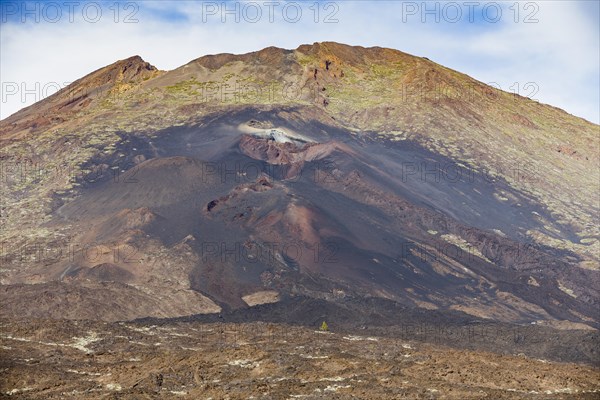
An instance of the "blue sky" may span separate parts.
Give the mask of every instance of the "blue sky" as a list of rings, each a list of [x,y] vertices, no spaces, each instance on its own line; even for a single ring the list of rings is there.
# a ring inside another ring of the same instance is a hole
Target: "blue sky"
[[[600,119],[600,10],[598,1],[524,1],[494,2],[478,1],[475,7],[468,2],[376,1],[192,1],[40,1],[18,2],[1,0],[0,5],[0,78],[2,85],[0,117],[5,117],[84,75],[107,64],[137,54],[161,69],[172,69],[203,55],[225,52],[238,53],[253,51],[272,45],[285,48],[295,48],[300,44],[331,40],[354,45],[390,47],[425,57],[507,91],[517,91],[597,123]]]

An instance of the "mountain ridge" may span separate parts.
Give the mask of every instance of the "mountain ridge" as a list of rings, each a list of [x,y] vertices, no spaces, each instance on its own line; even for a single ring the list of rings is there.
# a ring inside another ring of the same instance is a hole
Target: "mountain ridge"
[[[549,106],[499,90],[433,62],[392,49],[360,47],[324,42],[288,50],[272,47],[243,55],[222,54],[203,56],[171,71],[160,71],[137,55],[94,71],[52,96],[0,122],[0,156],[4,163],[1,244],[8,249],[0,282],[7,287],[29,283],[60,286],[64,296],[74,292],[93,309],[95,300],[78,294],[95,292],[98,286],[127,285],[133,298],[162,298],[166,304],[142,307],[138,310],[103,308],[103,318],[181,317],[190,314],[248,307],[247,300],[268,290],[278,302],[299,295],[336,301],[337,296],[381,297],[416,308],[460,311],[479,317],[516,323],[583,324],[597,329],[597,289],[600,234],[597,227],[598,126]],[[71,244],[95,244],[101,255],[91,261],[83,255],[25,262],[32,246],[58,248]],[[238,250],[234,262],[208,246],[217,242]],[[110,256],[132,248],[140,257],[132,264]],[[273,243],[300,246],[297,256],[268,247]],[[19,304],[18,291],[6,289],[6,304]],[[26,293],[33,308],[36,291]],[[238,167],[259,169],[258,176]],[[249,252],[256,258],[238,259]],[[124,304],[116,293],[115,304]]]
[[[425,63],[456,73],[458,71],[450,69],[427,58],[416,56],[394,49],[377,46],[368,47],[347,45],[335,42],[316,42],[312,44],[303,44],[294,49],[288,49],[272,46],[256,51],[244,53],[225,53],[209,54],[198,57],[179,67],[172,70],[161,71],[138,55],[134,55],[99,68],[79,79],[45,99],[40,100],[37,104],[66,93],[73,93],[78,91],[77,86],[90,87],[97,80],[96,76],[101,73],[110,77],[112,73],[117,72],[121,69],[125,70],[132,66],[142,68],[163,73],[171,72],[191,64],[199,64],[208,68],[217,69],[229,62],[236,61],[270,61],[267,57],[281,54],[288,55],[298,52],[306,55],[339,57],[340,52],[345,62],[356,63],[364,63],[364,59],[354,54],[362,54],[377,55],[387,54],[388,58],[401,57],[409,57],[416,60],[421,59]],[[575,118],[581,119],[593,125],[593,123],[550,104],[535,102],[543,106],[548,107],[565,113]],[[17,119],[17,114],[33,106],[28,106],[7,117],[2,121],[8,122],[13,119]],[[517,94],[503,91],[491,86],[487,86],[493,90],[499,90],[503,92],[524,99],[528,98]],[[483,83],[466,74],[460,73],[459,74],[477,83]],[[124,79],[119,79],[119,74],[115,73],[115,79],[111,84],[115,84]],[[150,80],[158,76],[154,74]],[[81,85],[84,81],[87,85]]]

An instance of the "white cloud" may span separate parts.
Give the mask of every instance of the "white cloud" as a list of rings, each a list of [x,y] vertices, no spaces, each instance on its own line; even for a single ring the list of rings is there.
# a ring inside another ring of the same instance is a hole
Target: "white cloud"
[[[458,24],[435,23],[432,15],[426,15],[428,22],[422,23],[421,2],[415,2],[418,11],[413,15],[407,15],[407,2],[383,1],[374,2],[338,1],[337,23],[322,23],[325,17],[336,10],[332,5],[325,11],[325,3],[320,4],[319,23],[315,23],[313,2],[304,3],[302,19],[296,23],[286,22],[282,13],[283,1],[275,10],[273,23],[268,22],[268,9],[261,0],[262,19],[257,23],[233,22],[234,15],[228,14],[226,23],[220,22],[220,14],[206,16],[204,23],[202,2],[140,2],[140,9],[134,16],[140,22],[131,24],[121,22],[132,9],[119,11],[119,23],[114,22],[114,11],[107,9],[113,2],[105,4],[103,16],[96,24],[87,22],[76,12],[73,24],[64,18],[57,23],[23,24],[11,22],[0,24],[0,78],[3,90],[0,117],[4,118],[41,97],[43,87],[54,82],[63,85],[107,64],[137,54],[161,69],[172,69],[202,55],[225,52],[238,53],[253,51],[272,45],[292,49],[301,44],[329,40],[358,45],[390,47],[423,56],[487,82],[497,82],[505,91],[517,81],[521,86],[528,82],[535,82],[539,88],[537,100],[554,105],[595,122],[599,122],[598,74],[600,54],[598,18],[591,14],[586,2],[538,2],[539,10],[535,16],[540,22],[533,24],[515,23],[510,8],[513,2],[503,3],[503,17],[496,25],[482,20],[480,13],[474,24],[468,23],[466,12]],[[31,90],[34,86],[38,81],[40,90],[21,99],[22,92],[8,96],[5,90],[12,82]],[[520,20],[526,15],[525,3],[520,3]],[[440,3],[440,9],[448,3]]]

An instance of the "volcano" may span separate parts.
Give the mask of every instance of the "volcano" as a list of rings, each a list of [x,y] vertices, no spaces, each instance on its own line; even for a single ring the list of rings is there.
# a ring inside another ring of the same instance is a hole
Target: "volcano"
[[[243,55],[221,54],[202,57],[171,71],[160,71],[137,56],[114,63],[76,81],[72,85],[0,122],[0,156],[3,161],[1,315],[117,321],[136,318],[171,318],[205,314],[254,315],[260,310],[284,310],[299,302],[313,301],[337,307],[351,303],[357,315],[369,315],[379,301],[418,313],[459,320],[479,320],[595,330],[599,325],[598,217],[599,145],[598,126],[551,106],[499,90],[429,60],[386,48],[366,48],[323,42],[287,50],[273,47]]]

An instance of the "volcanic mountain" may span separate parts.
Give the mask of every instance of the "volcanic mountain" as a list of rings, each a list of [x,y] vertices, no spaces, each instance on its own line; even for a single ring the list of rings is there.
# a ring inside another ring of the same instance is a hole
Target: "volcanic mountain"
[[[598,191],[600,127],[556,108],[494,88],[429,60],[390,49],[354,47],[325,41],[288,50],[272,47],[245,55],[221,54],[202,57],[171,71],[160,71],[136,56],[97,70],[52,96],[0,122],[0,155],[2,162],[2,224],[1,315],[118,320],[147,317],[176,317],[212,313],[240,313],[267,304],[274,308],[309,299],[327,304],[376,304],[380,300],[423,313],[525,324],[542,324],[565,328],[598,329],[599,273]]]

